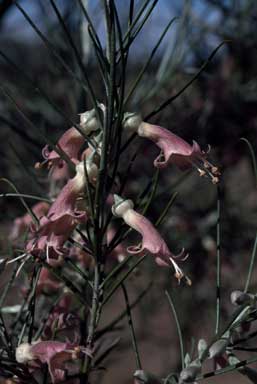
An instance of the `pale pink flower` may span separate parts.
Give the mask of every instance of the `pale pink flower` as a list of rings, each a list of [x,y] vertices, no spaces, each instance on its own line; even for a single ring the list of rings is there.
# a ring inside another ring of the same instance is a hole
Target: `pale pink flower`
[[[66,235],[57,236],[53,233],[49,232],[47,236],[40,235],[40,233],[34,234],[36,236],[27,243],[26,248],[27,253],[30,253],[35,256],[40,257],[45,254],[48,262],[53,259],[57,259],[61,262],[63,254],[68,254],[68,250],[64,246],[64,242],[65,244],[76,225],[75,223],[73,227],[69,226],[69,233],[66,229]]]
[[[191,284],[190,280],[186,277],[175,261],[175,259],[184,260],[188,257],[183,248],[181,253],[176,256],[172,254],[164,240],[150,221],[142,215],[137,212],[133,209],[134,205],[131,200],[126,200],[114,194],[115,203],[112,208],[112,211],[115,216],[122,218],[127,225],[134,229],[142,235],[142,241],[140,245],[128,247],[128,252],[133,253],[141,253],[144,251],[148,252],[155,256],[156,263],[160,266],[173,266],[175,270],[175,276],[180,281],[184,276],[189,285]]]
[[[16,358],[17,362],[25,364],[31,362],[42,364],[47,364],[50,376],[53,384],[63,381],[65,378],[67,369],[66,362],[77,360],[83,356],[84,353],[90,355],[90,352],[86,348],[71,344],[57,341],[40,341],[33,344],[25,343],[19,345],[16,349]]]
[[[218,168],[214,166],[206,159],[209,150],[206,152],[202,150],[196,141],[191,145],[181,138],[170,131],[160,126],[147,123],[141,120],[140,116],[132,113],[125,114],[123,125],[127,129],[136,132],[139,136],[153,141],[161,150],[160,154],[154,161],[154,166],[158,168],[165,168],[168,164],[173,163],[183,170],[193,167],[197,169],[201,176],[209,176],[215,185],[219,180],[218,176],[220,175]]]
[[[74,178],[68,181],[50,208],[47,216],[43,216],[40,220],[38,228],[34,225],[31,226],[31,230],[35,232],[35,238],[30,241],[27,246],[27,251],[36,255],[46,252],[48,258],[55,258],[66,251],[63,246],[78,223],[86,222],[87,217],[87,213],[76,208],[77,199],[84,190],[85,185],[84,162],[80,162],[76,167],[77,172]],[[94,182],[97,175],[98,169],[94,162],[86,165],[87,167],[89,181]]]
[[[78,160],[78,156],[80,149],[84,142],[84,138],[82,134],[74,127],[72,127],[65,132],[61,137],[57,143],[57,147],[61,148],[72,161]],[[59,163],[63,161],[58,153],[54,150],[49,150],[49,146],[47,145],[42,149],[42,154],[45,160],[47,160],[49,167],[58,165]]]
[[[70,160],[76,164],[79,162],[79,156],[81,148],[86,139],[84,137],[75,127],[71,127],[63,134],[57,143],[57,147],[61,149],[70,159]],[[66,176],[68,169],[66,163],[55,150],[50,150],[48,144],[42,149],[42,154],[45,160],[44,162],[36,164],[36,168],[39,168],[46,163],[51,170],[50,174],[55,180],[59,180],[61,176]],[[84,113],[80,115],[80,126],[81,130],[85,135],[89,135],[93,131],[99,130],[99,124],[95,115],[94,109]]]

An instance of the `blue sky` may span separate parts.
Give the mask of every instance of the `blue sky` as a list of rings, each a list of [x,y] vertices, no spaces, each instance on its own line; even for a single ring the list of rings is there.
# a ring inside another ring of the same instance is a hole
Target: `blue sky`
[[[189,3],[192,7],[192,11],[199,17],[203,16],[205,21],[209,23],[216,22],[219,16],[215,10],[208,7],[206,9],[206,2],[203,0],[159,0],[157,5],[143,31],[138,37],[134,48],[138,54],[143,53],[151,48],[171,18],[175,16],[181,16],[184,7]],[[2,32],[4,36],[8,36],[20,40],[28,42],[34,42],[38,37],[21,14],[19,10],[14,6],[5,18]],[[20,3],[31,17],[38,27],[44,32],[46,27],[45,20],[42,16],[42,8],[40,8],[40,0],[34,1],[20,0]],[[47,15],[48,26],[54,25],[56,18],[48,0],[41,0]],[[164,41],[163,46],[168,44],[172,46],[175,40],[176,32],[179,22],[171,28]],[[95,15],[99,33],[101,40],[104,40],[104,26],[99,12],[96,12]],[[115,0],[120,12],[126,13],[128,7],[124,7],[124,3],[128,4],[128,0]],[[77,2],[74,0],[57,0],[56,3],[60,9],[64,9],[72,1]],[[94,10],[97,6],[99,0],[88,0],[90,10],[94,15]],[[142,0],[135,0],[136,7],[140,7],[143,2]]]

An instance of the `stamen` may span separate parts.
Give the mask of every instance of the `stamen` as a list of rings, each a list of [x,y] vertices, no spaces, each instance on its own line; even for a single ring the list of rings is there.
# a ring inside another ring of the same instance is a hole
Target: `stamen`
[[[210,177],[213,184],[217,184],[219,181],[218,175],[219,177],[221,173],[219,171],[218,167],[214,166],[214,165],[204,158],[199,156],[199,157],[196,158],[197,161],[190,161],[193,167],[197,169],[201,177],[204,176],[208,176]],[[202,168],[202,163],[204,168],[203,170]],[[209,151],[205,152],[208,153],[208,152]]]
[[[53,161],[47,160],[45,160],[49,162],[48,163],[47,168],[50,169],[52,167],[53,163]]]
[[[188,278],[178,266],[174,260],[170,257],[169,259],[171,262],[175,270],[175,273],[174,275],[178,280],[179,285],[181,280],[183,278],[185,278],[187,285],[191,286],[192,284],[191,280]]]
[[[203,170],[199,168],[197,168],[197,169],[199,173],[200,177],[202,177],[206,175],[206,171]]]
[[[210,162],[206,161],[204,161],[204,166],[206,171],[205,171],[210,177],[213,184],[217,184],[219,182],[219,178],[217,177],[221,174],[220,173],[217,167],[212,165]]]
[[[220,175],[221,173],[219,171],[218,167],[212,166],[211,170],[214,175]]]
[[[42,167],[42,163],[38,162],[36,162],[34,166],[35,169],[41,169]]]
[[[49,162],[47,159],[41,162],[36,162],[34,166],[35,169],[40,169],[44,167],[44,165],[45,165]]]
[[[31,259],[31,255],[29,254],[27,254],[27,256],[23,262],[22,262],[17,271],[15,277],[17,277],[25,264],[29,259],[30,257]]]
[[[208,173],[209,175],[209,172],[207,172],[207,170],[202,169],[201,166],[200,161],[197,162],[190,160],[189,161],[194,168],[199,172],[200,177],[206,176],[207,174]]]
[[[207,169],[211,169],[211,172],[215,175],[220,175],[220,173],[218,167],[214,166],[213,164],[206,160],[204,160],[204,167]]]
[[[179,268],[175,261],[170,257],[169,259],[171,262],[175,270],[175,276],[179,281],[180,284],[180,280],[183,278],[184,274],[183,271]]]
[[[217,177],[212,177],[212,183],[216,185],[217,184],[219,183],[219,178]]]
[[[49,245],[47,242],[46,249],[46,259],[47,263],[49,263],[49,259],[50,261],[49,256]]]
[[[13,259],[8,261],[6,264],[10,264],[16,261],[21,259],[22,258],[27,256],[27,253],[24,253],[20,255]]]

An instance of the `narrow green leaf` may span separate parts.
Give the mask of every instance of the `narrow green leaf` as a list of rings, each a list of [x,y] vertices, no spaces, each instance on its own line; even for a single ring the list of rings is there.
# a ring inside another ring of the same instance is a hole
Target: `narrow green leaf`
[[[126,306],[126,311],[128,320],[128,324],[130,329],[131,336],[133,349],[134,351],[137,369],[141,370],[142,369],[142,365],[140,357],[137,343],[134,326],[131,312],[129,300],[127,291],[126,287],[124,283],[121,284]]]
[[[180,323],[177,314],[176,309],[171,296],[167,290],[166,289],[165,293],[168,299],[169,304],[171,308],[175,321],[177,329],[179,340],[180,347],[181,359],[182,369],[186,368],[185,367],[184,359],[185,357],[184,346],[182,333]]]
[[[160,112],[165,108],[183,93],[200,75],[206,68],[208,66],[212,59],[220,48],[225,44],[229,42],[228,40],[224,40],[214,49],[207,59],[202,65],[196,74],[192,77],[190,81],[183,86],[181,90],[180,90],[174,95],[164,102],[158,107],[153,110],[153,111],[143,118],[144,121],[147,121],[154,116]]]

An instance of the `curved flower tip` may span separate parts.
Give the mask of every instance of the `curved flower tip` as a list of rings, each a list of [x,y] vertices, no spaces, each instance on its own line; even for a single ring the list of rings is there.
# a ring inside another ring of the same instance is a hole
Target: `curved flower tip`
[[[82,162],[76,166],[76,176],[67,183],[61,191],[57,198],[50,208],[48,214],[40,219],[39,228],[31,227],[31,229],[35,234],[35,238],[30,241],[27,246],[27,250],[35,255],[39,255],[43,252],[46,252],[47,258],[56,258],[67,251],[63,246],[78,223],[84,222],[87,218],[87,211],[79,211],[77,208],[77,201],[85,185],[84,163]],[[89,180],[91,180],[95,177],[96,169],[90,164],[88,171]]]
[[[130,200],[126,200],[117,195],[114,195],[114,199],[115,203],[112,207],[112,211],[115,216],[121,217],[128,226],[139,232],[142,236],[142,241],[140,245],[127,247],[127,251],[131,253],[137,253],[148,252],[155,256],[156,263],[160,266],[172,266],[175,270],[175,277],[180,281],[184,276],[188,284],[191,285],[191,281],[187,278],[177,264],[175,260],[176,258],[183,262],[188,256],[183,249],[181,253],[176,256],[172,254],[164,240],[150,221],[142,215],[137,212],[133,209],[133,202]]]
[[[173,163],[183,170],[193,167],[199,172],[200,176],[209,176],[214,184],[218,184],[220,173],[217,167],[213,166],[206,158],[209,151],[202,151],[200,147],[196,141],[191,145],[181,138],[170,131],[160,126],[147,123],[142,121],[140,115],[130,113],[124,114],[123,127],[136,133],[141,137],[151,140],[160,148],[161,152],[159,156],[154,161],[154,166],[158,168],[165,168],[169,163]]]
[[[83,162],[76,165],[76,174],[74,178],[68,181],[59,194],[57,198],[50,208],[48,214],[40,220],[40,230],[50,227],[53,232],[58,235],[66,233],[66,228],[68,228],[76,223],[86,219],[86,212],[76,211],[76,204],[77,200],[85,185],[84,163]],[[91,166],[88,170],[89,178],[94,177],[95,173],[95,168],[93,171]],[[56,226],[53,229],[53,224],[55,222]]]
[[[81,133],[77,128],[73,127],[69,128],[61,137],[57,142],[57,146],[76,164],[79,160],[79,155],[80,151],[85,139],[82,133],[86,135],[90,134],[90,133],[99,129],[99,124],[95,114],[95,109],[85,112],[80,115],[80,123]],[[65,163],[60,157],[60,155],[54,150],[50,150],[48,144],[42,149],[42,154],[45,160],[41,163],[36,163],[35,167],[40,169],[43,165],[47,164],[48,168],[59,168],[59,174],[61,173],[60,170],[64,167]]]
[[[37,237],[32,239],[27,243],[26,248],[26,252],[31,254],[37,257],[41,257],[46,255],[46,260],[50,265],[55,259],[58,264],[62,264],[63,260],[63,255],[68,254],[69,250],[63,246],[67,240],[70,234],[70,232],[65,235],[58,236],[58,235],[53,234],[50,230],[47,236],[40,235]]]
[[[181,138],[163,127],[142,122],[139,127],[138,132],[139,136],[147,138],[156,143],[157,146],[161,149],[161,153],[154,161],[155,167],[160,168],[166,167],[169,163],[173,163],[183,170],[193,167],[199,172],[200,176],[209,176],[214,184],[218,183],[220,174],[217,167],[213,166],[206,158],[209,151],[202,151],[199,145],[195,140],[192,145],[191,145]]]
[[[79,152],[84,142],[84,137],[75,127],[71,127],[63,134],[57,143],[57,147],[58,147],[73,161],[78,162]],[[54,150],[50,150],[48,144],[42,149],[42,154],[45,160],[41,163],[36,163],[35,168],[39,168],[46,164],[47,164],[48,168],[60,166],[58,167],[62,167],[64,165],[64,161],[61,159],[59,154]]]

